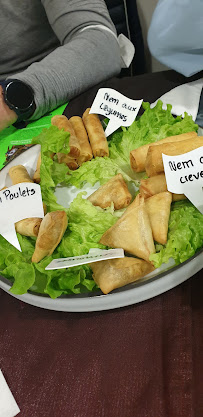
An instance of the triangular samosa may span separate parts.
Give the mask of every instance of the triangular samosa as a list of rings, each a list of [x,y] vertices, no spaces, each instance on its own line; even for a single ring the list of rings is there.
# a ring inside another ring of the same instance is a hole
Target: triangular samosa
[[[132,257],[126,257],[118,259],[112,259],[96,262],[89,265],[93,271],[93,278],[104,294],[106,294],[115,289],[124,286],[137,280],[153,271],[154,267],[149,263],[143,260]]]
[[[151,253],[155,253],[155,249],[149,217],[145,205],[144,198],[138,195],[131,205],[129,206],[121,217],[111,228],[106,231],[100,240],[101,244],[114,248],[122,248],[129,253],[134,255],[147,261],[149,261],[149,257]]]
[[[87,199],[95,206],[100,206],[101,208],[105,208],[110,206],[113,201],[115,210],[118,210],[126,207],[130,204],[132,197],[124,180],[121,174],[117,174],[117,175],[110,179],[110,180],[100,187],[92,194]]]
[[[155,195],[145,200],[145,202],[150,220],[153,236],[155,241],[164,245],[167,243],[168,224],[169,220],[171,203],[172,199],[172,194],[166,191]]]

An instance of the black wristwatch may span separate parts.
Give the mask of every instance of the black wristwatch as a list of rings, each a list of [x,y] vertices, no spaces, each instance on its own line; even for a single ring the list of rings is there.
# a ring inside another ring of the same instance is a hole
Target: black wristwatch
[[[14,110],[18,117],[17,123],[29,119],[34,112],[36,108],[34,97],[34,92],[32,88],[26,83],[16,79],[8,79],[0,83],[3,89],[3,96],[6,103],[11,110]]]

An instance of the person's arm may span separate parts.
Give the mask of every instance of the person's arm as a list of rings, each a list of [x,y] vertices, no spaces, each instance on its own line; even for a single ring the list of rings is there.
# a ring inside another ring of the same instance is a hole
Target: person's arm
[[[28,67],[25,71],[14,75],[13,77],[25,82],[33,88],[35,95],[36,110],[30,119],[37,119],[47,112],[68,101],[75,96],[94,85],[104,80],[119,74],[121,67],[121,62],[119,46],[115,35],[116,32],[109,15],[104,0],[42,0],[50,24],[56,35],[60,41],[61,45],[51,53],[39,62],[34,63]],[[91,25],[102,25],[110,29],[110,31],[97,27],[81,30]]]

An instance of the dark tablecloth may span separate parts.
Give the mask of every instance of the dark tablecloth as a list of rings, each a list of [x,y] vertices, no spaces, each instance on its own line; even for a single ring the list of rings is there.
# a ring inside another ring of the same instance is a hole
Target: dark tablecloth
[[[159,296],[136,305],[102,312],[86,313],[68,313],[45,310],[21,302],[0,290],[0,367],[21,410],[20,416],[27,417],[203,417],[203,403],[201,403],[202,383],[202,294],[203,284],[201,271],[179,286]],[[114,79],[102,84],[116,89],[132,98],[153,101],[170,89],[189,80],[171,71],[144,75],[133,78]],[[68,116],[81,114],[91,104],[97,90],[97,86],[71,102],[65,112]]]

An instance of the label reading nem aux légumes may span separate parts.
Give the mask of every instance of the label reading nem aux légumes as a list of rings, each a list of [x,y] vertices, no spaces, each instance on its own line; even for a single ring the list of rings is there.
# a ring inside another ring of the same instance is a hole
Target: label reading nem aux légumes
[[[126,127],[131,125],[135,119],[138,113],[142,103],[143,99],[139,100],[133,100],[123,95],[117,91],[113,89],[109,88],[102,88],[98,90],[98,91],[91,107],[90,113],[99,114],[103,115],[109,118],[109,122],[105,131],[106,138],[121,126],[125,126]]]

